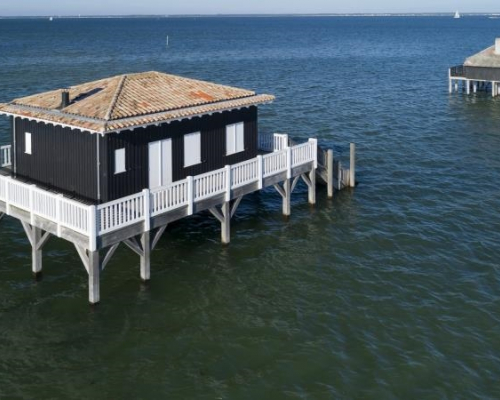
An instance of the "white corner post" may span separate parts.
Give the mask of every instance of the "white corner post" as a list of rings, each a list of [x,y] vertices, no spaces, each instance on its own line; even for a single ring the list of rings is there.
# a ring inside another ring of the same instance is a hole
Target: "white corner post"
[[[465,81],[466,85],[466,91],[467,95],[470,95],[471,84],[470,80],[466,79]]]
[[[355,187],[355,145],[354,143],[350,143],[350,166],[349,173],[350,173],[349,177],[350,187]]]
[[[94,204],[88,207],[88,217],[89,245],[87,256],[88,265],[86,265],[89,279],[89,300],[90,304],[97,304],[100,300],[100,275],[101,269],[99,252],[97,249],[97,236],[98,232],[97,225],[97,208]],[[83,261],[84,259],[81,255]]]
[[[143,212],[144,216],[144,232],[146,232],[150,231],[151,216],[150,213],[150,190],[148,189],[144,189],[142,193],[143,193],[143,206],[144,208]]]
[[[449,93],[451,94],[453,91],[453,81],[451,77],[451,69],[450,67],[448,72],[449,84]]]
[[[334,192],[334,163],[333,150],[328,148],[327,153],[327,194],[329,199],[333,198]]]
[[[312,138],[308,140],[311,145],[314,157],[313,167],[308,175],[308,179],[304,181],[308,187],[308,202],[312,205],[316,204],[316,170],[318,166],[318,154],[317,139]]]

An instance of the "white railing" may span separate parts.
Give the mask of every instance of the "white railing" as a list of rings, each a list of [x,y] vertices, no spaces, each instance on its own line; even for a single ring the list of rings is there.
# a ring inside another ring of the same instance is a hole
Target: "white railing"
[[[225,192],[227,188],[227,184],[228,168],[224,168],[217,170],[213,171],[194,177],[194,201],[199,201]]]
[[[61,227],[66,227],[89,237],[89,250],[96,250],[98,236],[144,221],[144,231],[149,230],[151,218],[178,208],[187,206],[187,215],[192,214],[196,202],[224,193],[226,201],[231,199],[231,190],[256,183],[258,188],[262,188],[264,179],[287,171],[287,178],[291,178],[292,168],[313,162],[313,168],[317,168],[317,141],[311,138],[308,142],[298,146],[288,147],[247,161],[176,182],[153,190],[146,189],[142,192],[97,206],[87,205],[44,190],[32,185],[20,182],[9,177],[0,176],[0,200],[6,203],[7,215],[13,205],[29,214],[33,225],[36,215],[54,222],[57,226],[57,234],[61,236]],[[278,140],[283,146],[285,138]]]
[[[145,211],[145,198],[142,192],[141,193],[129,196],[97,206],[97,211],[98,223],[97,222],[98,232],[102,234],[140,222],[144,219]],[[148,195],[147,201],[149,201],[149,197]]]
[[[317,159],[316,148],[315,146],[311,146],[310,142],[295,146],[291,148],[292,154],[292,168],[309,162],[313,160]]]
[[[188,204],[188,179],[179,181],[169,186],[151,190],[151,215],[155,216],[171,210]]]
[[[11,151],[11,147],[10,145],[0,146],[0,167],[7,167],[12,165]]]
[[[278,133],[270,134],[259,133],[259,149],[263,151],[273,152],[274,151],[281,151],[289,146],[289,140],[287,134],[282,134]]]
[[[273,151],[279,151],[283,150],[288,147],[289,147],[289,141],[288,136],[287,134],[283,134],[275,133],[273,136],[274,142],[274,146]]]
[[[263,162],[264,166],[263,171],[263,177],[266,178],[270,176],[275,175],[282,172],[287,170],[287,156],[288,152],[285,150],[273,153],[263,156]]]
[[[262,166],[262,157],[258,157],[254,159],[231,166],[231,188],[237,188],[256,181],[259,176],[259,162]]]
[[[31,222],[34,223],[34,217],[39,216],[54,222],[57,226],[57,234],[60,235],[61,227],[66,227],[85,235],[89,235],[90,224],[89,211],[90,206],[66,198],[61,195],[52,193],[32,185],[20,182],[8,177],[0,176],[0,201],[6,202],[6,210],[9,215],[11,206],[13,206],[29,213]]]

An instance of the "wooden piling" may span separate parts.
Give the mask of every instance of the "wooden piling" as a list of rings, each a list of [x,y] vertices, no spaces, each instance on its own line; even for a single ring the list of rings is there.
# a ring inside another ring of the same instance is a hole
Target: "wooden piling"
[[[230,232],[231,214],[231,210],[230,203],[231,202],[228,201],[224,202],[221,209],[222,211],[222,215],[223,217],[221,223],[221,240],[223,244],[229,244],[230,242]]]
[[[284,194],[283,198],[282,211],[284,216],[290,216],[291,214],[291,179],[286,179],[283,184]]]
[[[150,272],[151,252],[151,248],[150,231],[142,233],[141,238],[142,254],[140,257],[140,275],[142,281],[146,282],[150,280]]]
[[[333,150],[328,148],[327,153],[327,192],[328,198],[333,198],[334,186],[334,165]]]
[[[101,268],[100,263],[99,251],[88,251],[88,271],[89,293],[89,304],[95,304],[99,303],[100,299],[100,272]]]
[[[350,168],[349,173],[350,173],[349,177],[350,187],[355,187],[355,145],[354,143],[350,143]]]
[[[309,204],[313,205],[316,204],[316,171],[314,168],[309,174],[309,179],[310,185],[308,185],[308,200]]]
[[[42,238],[42,229],[34,227],[32,229],[32,271],[35,278],[40,276],[42,272],[42,249],[38,245]]]

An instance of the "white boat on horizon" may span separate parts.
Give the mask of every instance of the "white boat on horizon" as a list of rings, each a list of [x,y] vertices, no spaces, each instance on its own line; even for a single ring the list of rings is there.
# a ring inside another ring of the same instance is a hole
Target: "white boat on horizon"
[[[49,21],[53,21],[53,17],[51,17],[53,16],[49,17]]]
[[[460,13],[457,11],[456,10],[454,17],[454,19],[460,19],[461,17]]]

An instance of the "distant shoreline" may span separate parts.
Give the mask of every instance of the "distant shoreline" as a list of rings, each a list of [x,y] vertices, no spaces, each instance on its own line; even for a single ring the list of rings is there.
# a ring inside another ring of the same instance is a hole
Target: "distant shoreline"
[[[453,16],[454,12],[446,13],[328,13],[324,14],[320,13],[314,14],[197,14],[149,15],[60,15],[24,16],[23,15],[15,16],[4,16],[0,15],[0,19],[47,19],[51,18],[58,19],[127,19],[136,18],[140,19],[151,18],[163,19],[174,18],[253,18],[298,17],[448,17]],[[461,16],[482,17],[500,17],[500,12],[498,13],[462,13]]]

